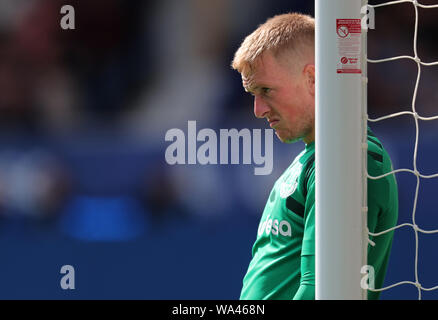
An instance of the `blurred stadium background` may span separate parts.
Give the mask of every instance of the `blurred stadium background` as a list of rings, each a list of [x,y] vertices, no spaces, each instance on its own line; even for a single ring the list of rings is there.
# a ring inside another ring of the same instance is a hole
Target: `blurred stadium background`
[[[191,165],[169,166],[164,160],[166,130],[173,128],[187,129],[187,120],[196,120],[199,128],[269,128],[265,123],[252,117],[252,98],[244,92],[238,74],[229,67],[233,54],[245,36],[272,15],[294,10],[314,15],[313,1],[209,0],[123,1],[0,0],[0,299],[237,299],[265,201],[275,180],[302,149],[304,144],[284,145],[274,140],[274,172],[269,176],[255,176],[251,165]],[[398,61],[369,66],[369,113],[371,118],[410,109],[417,69],[414,61]],[[414,11],[410,3],[376,10],[376,29],[369,32],[369,57],[374,59],[413,53]],[[411,168],[415,133],[414,119],[406,116],[370,125],[388,150],[396,168]],[[414,279],[415,236],[411,229],[398,229],[396,233],[386,284]],[[438,125],[433,122],[420,122],[419,169],[424,175],[438,172]],[[438,9],[419,11],[419,56],[426,62],[438,60],[437,23]],[[421,181],[416,222],[424,229],[438,229],[437,201],[438,179]],[[438,235],[420,235],[419,267],[420,281],[425,288],[438,285],[436,273]],[[425,67],[422,71],[416,109],[424,116],[438,115],[437,67]],[[411,221],[416,179],[412,174],[397,174],[400,191],[400,223]],[[417,288],[405,285],[384,292],[381,299],[417,299]],[[65,3],[75,6],[76,30],[62,30],[60,9]],[[76,290],[62,290],[60,268],[67,264],[74,266],[76,273]],[[438,299],[436,292],[422,292],[425,299]]]

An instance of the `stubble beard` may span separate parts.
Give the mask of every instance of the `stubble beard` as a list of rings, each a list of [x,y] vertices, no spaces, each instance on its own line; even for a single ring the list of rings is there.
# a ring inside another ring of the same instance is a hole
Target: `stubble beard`
[[[275,133],[277,137],[281,142],[289,144],[302,140],[307,137],[311,133],[313,129],[310,123],[307,123],[297,130],[294,130],[288,129],[288,132],[284,135],[280,135],[278,131],[276,130],[275,129]]]

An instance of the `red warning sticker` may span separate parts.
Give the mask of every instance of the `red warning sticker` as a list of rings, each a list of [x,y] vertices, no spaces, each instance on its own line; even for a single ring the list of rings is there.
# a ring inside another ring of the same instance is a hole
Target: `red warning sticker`
[[[338,52],[337,73],[361,73],[361,19],[337,19],[336,24],[337,42]]]

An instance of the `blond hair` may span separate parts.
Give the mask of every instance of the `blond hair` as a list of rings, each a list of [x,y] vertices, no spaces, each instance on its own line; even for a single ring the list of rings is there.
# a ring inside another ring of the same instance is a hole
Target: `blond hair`
[[[256,61],[264,52],[269,51],[276,57],[284,54],[291,55],[296,58],[314,53],[314,42],[315,24],[314,19],[310,16],[298,13],[288,13],[274,16],[258,27],[255,31],[245,38],[238,50],[236,52],[233,60],[231,66],[240,73],[245,76],[249,76],[252,72],[253,66]]]

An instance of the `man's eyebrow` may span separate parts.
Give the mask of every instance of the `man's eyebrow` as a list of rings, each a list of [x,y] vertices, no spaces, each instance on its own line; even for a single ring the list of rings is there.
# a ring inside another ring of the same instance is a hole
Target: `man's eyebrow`
[[[270,88],[270,86],[266,85],[263,83],[259,83],[252,82],[252,83],[244,84],[245,91],[251,93],[255,93],[260,90],[264,88]]]
[[[248,92],[252,93],[258,90],[260,86],[257,84],[252,80],[251,81],[243,82],[243,86],[244,86],[246,92]]]
[[[252,93],[258,90],[259,87],[255,85],[250,86],[252,85],[248,86],[244,86],[246,92],[248,92]]]

